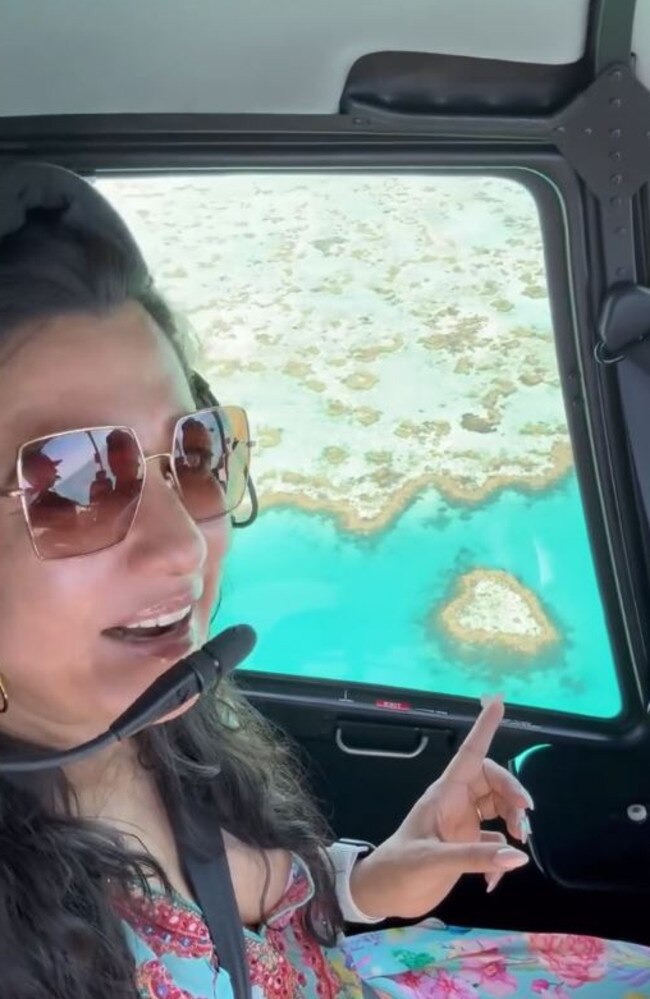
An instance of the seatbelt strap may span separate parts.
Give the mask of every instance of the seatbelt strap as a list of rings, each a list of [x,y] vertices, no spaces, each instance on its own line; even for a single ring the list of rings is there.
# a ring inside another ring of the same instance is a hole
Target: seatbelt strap
[[[179,858],[184,873],[201,909],[219,960],[220,967],[224,967],[230,978],[235,999],[252,999],[243,928],[240,919],[221,829],[216,822],[210,822],[210,835],[214,835],[215,851],[211,858],[204,860],[196,855],[184,840],[182,834],[176,836]],[[360,979],[360,985],[363,999],[378,999],[378,995],[368,983]]]
[[[214,841],[214,855],[204,860],[191,849],[172,815],[179,858],[185,876],[202,911],[219,963],[229,975],[235,999],[251,999],[251,992],[243,926],[240,919],[221,829],[213,818],[209,823],[209,836]],[[207,816],[203,821],[208,822]]]

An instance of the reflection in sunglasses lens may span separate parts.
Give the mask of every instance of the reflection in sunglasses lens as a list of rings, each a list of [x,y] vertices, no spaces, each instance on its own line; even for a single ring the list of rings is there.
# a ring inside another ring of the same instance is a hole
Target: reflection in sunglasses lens
[[[34,441],[20,449],[19,484],[23,491],[28,524],[36,548],[41,558],[59,558],[91,553],[112,546],[125,538],[136,514],[144,480],[144,463],[136,437],[128,427],[109,427],[74,431]],[[174,468],[183,501],[192,517],[197,521],[210,520],[232,512],[244,497],[249,473],[249,430],[244,409],[233,407],[206,410],[180,420],[177,425],[173,445]]]
[[[175,471],[187,509],[197,521],[209,520],[232,512],[243,498],[246,489],[249,465],[249,434],[245,411],[236,407],[226,407],[205,411],[179,421],[175,433],[174,452]]]
[[[38,552],[44,558],[66,557],[99,551],[116,543],[125,537],[135,515],[141,491],[144,472],[140,451],[133,433],[126,428],[97,428],[89,430],[71,432],[33,442],[22,449],[19,470],[20,485],[25,491],[25,501],[30,529]]]

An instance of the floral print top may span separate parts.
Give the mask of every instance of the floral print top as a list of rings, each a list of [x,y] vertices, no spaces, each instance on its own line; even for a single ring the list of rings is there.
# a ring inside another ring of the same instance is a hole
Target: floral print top
[[[175,892],[171,899],[161,890],[152,889],[152,900],[136,893],[115,903],[136,963],[136,979],[139,995],[144,999],[232,999],[233,994],[227,973],[221,969],[200,909],[194,902]],[[304,925],[304,908],[314,894],[314,884],[306,864],[294,854],[287,888],[282,898],[257,932],[245,928],[245,940],[253,999],[362,999],[361,980],[346,964],[345,952],[339,948],[323,948],[310,937]]]
[[[368,999],[466,999],[650,999],[650,949],[640,945],[558,933],[529,933],[447,927],[429,918],[414,926],[376,930],[341,939],[335,948],[322,948],[309,937],[304,925],[305,905],[314,895],[314,884],[306,865],[295,855],[285,894],[258,932],[244,930],[253,999]],[[140,999],[234,999],[227,973],[220,966],[199,907],[176,892],[171,899],[154,888],[151,900],[135,894],[116,903],[135,962],[137,988]]]

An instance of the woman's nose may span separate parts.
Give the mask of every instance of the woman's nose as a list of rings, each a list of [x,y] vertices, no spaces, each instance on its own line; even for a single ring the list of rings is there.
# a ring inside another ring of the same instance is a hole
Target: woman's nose
[[[141,563],[146,562],[151,571],[175,575],[192,575],[202,570],[208,556],[208,547],[205,534],[187,510],[172,474],[167,456],[157,456],[156,460],[148,461],[146,475],[139,507],[128,540],[130,546],[129,557]]]

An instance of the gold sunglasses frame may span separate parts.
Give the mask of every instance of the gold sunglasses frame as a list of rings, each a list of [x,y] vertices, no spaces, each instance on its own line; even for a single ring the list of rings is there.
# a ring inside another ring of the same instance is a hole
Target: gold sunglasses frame
[[[131,427],[112,425],[103,426],[79,427],[31,439],[19,446],[16,462],[16,474],[20,481],[20,468],[24,449],[41,441],[50,440],[71,434],[115,429],[124,430],[131,434],[137,445],[144,469],[141,488],[130,524],[123,538],[104,547],[93,551],[70,555],[56,556],[45,556],[39,550],[30,518],[27,504],[25,488],[7,489],[0,488],[0,498],[20,498],[24,519],[33,549],[38,559],[42,561],[50,561],[65,558],[82,557],[98,553],[126,541],[137,518],[146,482],[147,472],[147,462],[159,459],[166,458],[178,494],[183,501],[183,492],[176,472],[173,452],[162,452],[146,456],[137,434]],[[196,523],[205,523],[218,520],[233,513],[241,503],[251,485],[250,472],[250,452],[257,442],[250,439],[250,428],[247,412],[243,407],[218,405],[204,408],[178,418],[172,432],[172,448],[180,424],[188,419],[210,413],[216,414],[220,426],[223,431],[224,423],[219,414],[240,413],[246,429],[247,440],[236,439],[238,444],[243,442],[248,448],[249,456],[243,492],[241,497],[233,509],[209,518],[195,519]]]

